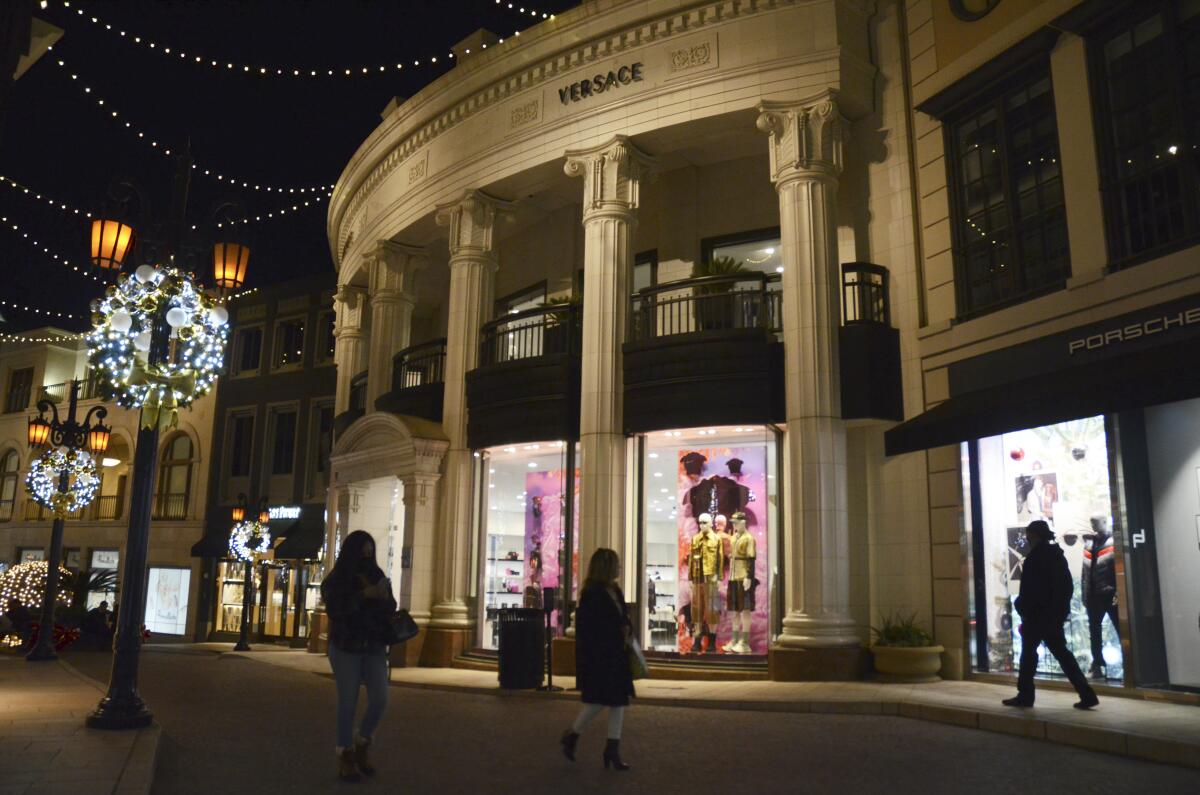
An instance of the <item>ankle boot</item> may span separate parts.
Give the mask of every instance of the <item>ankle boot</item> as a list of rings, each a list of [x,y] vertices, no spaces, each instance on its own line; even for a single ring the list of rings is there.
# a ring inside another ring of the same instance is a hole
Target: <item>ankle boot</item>
[[[627,771],[631,767],[622,761],[619,751],[619,740],[608,739],[603,754],[603,761],[605,769],[608,769],[610,765],[618,771]]]
[[[358,782],[361,778],[361,774],[356,762],[354,748],[344,748],[338,756],[338,776],[341,780],[351,782]]]
[[[356,738],[354,751],[355,761],[359,770],[365,775],[370,776],[374,775],[376,771],[369,760],[368,751],[370,744],[370,739],[365,739],[361,738]]]
[[[569,760],[575,762],[575,753],[578,740],[580,735],[571,729],[567,729],[563,734],[560,740],[564,756]]]

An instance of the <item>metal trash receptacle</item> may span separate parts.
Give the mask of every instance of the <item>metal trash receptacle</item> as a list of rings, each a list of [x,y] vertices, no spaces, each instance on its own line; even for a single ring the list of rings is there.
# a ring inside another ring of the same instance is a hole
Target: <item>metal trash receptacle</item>
[[[539,687],[543,680],[544,615],[542,610],[531,608],[503,608],[498,611],[499,639],[498,647],[499,667],[499,684],[502,689],[533,689]]]

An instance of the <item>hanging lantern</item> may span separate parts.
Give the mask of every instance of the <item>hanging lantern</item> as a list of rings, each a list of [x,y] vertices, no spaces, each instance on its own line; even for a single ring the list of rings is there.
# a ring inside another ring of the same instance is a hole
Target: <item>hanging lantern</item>
[[[244,285],[250,252],[248,246],[239,243],[229,242],[217,242],[213,247],[214,279],[217,286],[223,289],[236,289]]]
[[[240,505],[234,507],[231,511],[231,517],[233,522],[240,523],[244,520],[245,514],[245,507]]]
[[[44,418],[39,416],[30,418],[28,426],[28,442],[31,447],[39,448],[47,444],[51,431],[51,424]]]
[[[258,522],[263,525],[267,525],[270,519],[269,510],[263,509],[260,513],[258,518]]]
[[[93,454],[98,456],[104,453],[108,447],[111,435],[111,427],[106,426],[98,422],[88,430],[88,445],[90,450]]]
[[[96,219],[92,221],[91,238],[91,259],[94,264],[104,269],[119,270],[129,249],[133,235],[133,228],[120,221],[109,219]]]

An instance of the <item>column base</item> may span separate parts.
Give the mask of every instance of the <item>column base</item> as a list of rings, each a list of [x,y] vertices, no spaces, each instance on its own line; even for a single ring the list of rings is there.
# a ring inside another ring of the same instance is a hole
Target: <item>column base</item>
[[[552,671],[554,675],[567,676],[576,676],[576,660],[575,656],[576,646],[576,641],[574,637],[556,637],[551,640],[552,656]]]
[[[419,664],[423,667],[450,667],[452,661],[466,649],[469,643],[469,629],[429,628],[424,633],[425,637],[419,657]]]
[[[776,645],[770,648],[768,654],[768,666],[770,679],[774,681],[857,681],[865,679],[870,669],[870,655],[862,646],[822,647],[818,648],[788,647]]]
[[[411,668],[420,665],[423,648],[428,634],[427,630],[421,632],[415,637],[403,643],[394,645],[390,648],[389,659],[392,667],[401,668]]]
[[[87,716],[85,723],[88,728],[106,730],[124,730],[145,728],[152,723],[153,715],[148,711],[140,698],[124,701],[119,701],[107,696],[100,703],[97,710]]]

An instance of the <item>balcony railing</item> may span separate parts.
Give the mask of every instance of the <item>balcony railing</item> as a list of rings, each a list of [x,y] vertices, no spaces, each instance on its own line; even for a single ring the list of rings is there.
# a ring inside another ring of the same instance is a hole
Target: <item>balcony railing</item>
[[[888,296],[888,270],[876,264],[861,262],[842,264],[843,324],[873,323],[886,326],[890,326],[890,310]]]
[[[446,339],[442,338],[412,346],[399,352],[393,357],[392,392],[433,384],[439,384],[444,382],[446,351]]]
[[[152,512],[152,520],[181,520],[186,519],[188,494],[155,494]]]
[[[482,327],[479,366],[488,366],[513,361],[551,355],[572,353],[579,350],[581,339],[582,307],[577,304],[552,304],[510,314],[489,322]]]
[[[40,388],[39,400],[45,400],[57,404],[66,400],[69,396],[69,381],[55,384],[45,385]],[[79,400],[100,399],[101,395],[99,389],[100,379],[94,374],[80,380]]]
[[[91,504],[79,510],[67,514],[66,518],[70,520],[97,521],[109,521],[118,520],[122,517],[123,507],[123,496],[119,495],[97,496]],[[31,500],[25,501],[24,516],[25,521],[48,521],[54,518],[52,512]]]
[[[357,411],[361,413],[365,411],[367,383],[367,372],[365,371],[354,376],[351,380],[349,403],[349,411]]]
[[[777,333],[782,331],[779,276],[759,273],[714,276],[674,281],[642,289],[631,298],[630,317],[630,340],[643,342],[669,336],[699,332],[763,329]]]

